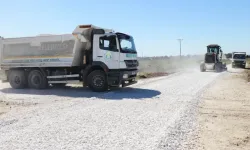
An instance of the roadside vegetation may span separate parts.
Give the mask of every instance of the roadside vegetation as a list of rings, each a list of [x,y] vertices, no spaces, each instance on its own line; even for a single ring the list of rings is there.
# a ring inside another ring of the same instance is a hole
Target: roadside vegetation
[[[246,69],[245,72],[245,79],[248,81],[246,82],[250,82],[250,70],[248,69]]]
[[[144,72],[140,73],[140,71],[138,75],[137,74],[138,78],[138,79],[151,78],[153,77],[166,76],[170,74],[166,72],[161,72],[147,73],[142,73]]]
[[[250,58],[247,58],[246,63],[245,76],[245,77],[248,83],[249,81],[250,83]]]
[[[182,55],[181,60],[179,56],[170,57],[166,56],[154,57],[147,57],[139,58],[139,68],[138,79],[149,78],[161,76],[165,76],[176,72],[185,69],[190,68],[194,68],[199,67],[199,64],[202,60],[202,56],[198,55],[190,56],[192,55],[186,55],[188,56],[183,56]]]
[[[246,61],[246,68],[249,69],[250,69],[250,58],[247,58]]]

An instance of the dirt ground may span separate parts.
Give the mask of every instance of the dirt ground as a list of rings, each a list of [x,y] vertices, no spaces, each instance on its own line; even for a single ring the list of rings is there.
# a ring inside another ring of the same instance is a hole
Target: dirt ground
[[[200,104],[198,121],[199,119],[199,145],[200,149],[211,150],[250,150],[250,84],[246,82],[246,77],[244,73],[232,72],[228,75],[224,76],[213,85],[207,89],[201,97],[203,103]]]

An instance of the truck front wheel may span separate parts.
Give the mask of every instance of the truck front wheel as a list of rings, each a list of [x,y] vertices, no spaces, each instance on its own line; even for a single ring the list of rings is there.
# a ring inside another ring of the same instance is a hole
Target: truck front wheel
[[[12,88],[17,89],[22,89],[26,87],[27,85],[27,77],[26,79],[25,72],[22,70],[12,70],[9,75],[9,82]]]
[[[41,71],[37,70],[32,70],[29,74],[28,79],[28,83],[30,88],[38,89],[42,89],[46,88],[48,84],[47,80],[44,75],[43,75]]]
[[[87,79],[89,88],[93,91],[96,92],[103,92],[107,90],[108,90],[108,85],[106,76],[104,72],[100,70],[96,70],[92,72],[88,75]]]

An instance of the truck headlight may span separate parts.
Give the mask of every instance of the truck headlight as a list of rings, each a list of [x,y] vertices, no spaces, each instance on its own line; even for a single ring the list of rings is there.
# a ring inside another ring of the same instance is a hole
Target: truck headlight
[[[123,76],[123,80],[124,79],[128,78],[128,74],[124,74]]]

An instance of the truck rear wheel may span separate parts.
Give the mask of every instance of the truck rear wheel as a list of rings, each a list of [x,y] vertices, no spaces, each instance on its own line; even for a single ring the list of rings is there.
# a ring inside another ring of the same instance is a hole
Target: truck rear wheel
[[[17,89],[22,89],[26,87],[27,85],[27,77],[26,79],[25,72],[22,70],[12,70],[9,75],[9,82],[12,88]]]
[[[100,70],[97,70],[92,72],[88,75],[87,79],[88,81],[88,85],[91,90],[95,92],[103,92],[107,90],[108,90],[108,85],[106,76],[104,72]]]
[[[28,83],[30,88],[39,89],[43,89],[47,87],[48,85],[47,79],[45,77],[42,73],[41,71],[37,70],[32,70],[29,74],[28,79]]]

